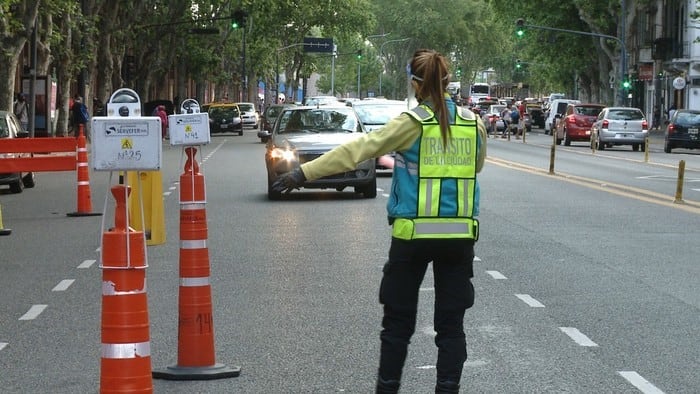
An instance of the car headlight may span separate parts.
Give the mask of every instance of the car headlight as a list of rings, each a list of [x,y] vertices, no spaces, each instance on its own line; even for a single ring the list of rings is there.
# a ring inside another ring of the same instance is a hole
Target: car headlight
[[[293,161],[297,161],[297,156],[296,151],[286,148],[274,148],[271,153],[271,157],[278,160]]]

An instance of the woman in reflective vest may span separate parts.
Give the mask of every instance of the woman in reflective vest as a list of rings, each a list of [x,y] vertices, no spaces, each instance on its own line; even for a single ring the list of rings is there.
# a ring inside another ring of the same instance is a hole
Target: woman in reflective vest
[[[398,116],[382,128],[345,144],[282,176],[272,185],[273,189],[280,192],[300,186],[306,181],[352,170],[362,161],[396,151],[392,182],[392,190],[387,207],[389,221],[393,228],[389,258],[384,267],[379,297],[384,309],[381,335],[381,350],[376,388],[377,393],[398,393],[409,342],[415,330],[419,289],[429,263],[433,263],[435,306],[434,316],[435,342],[438,348],[436,393],[458,393],[463,365],[467,358],[466,344],[463,323],[465,310],[473,305],[474,291],[471,283],[474,244],[478,237],[479,188],[476,175],[482,168],[486,154],[486,130],[481,120],[470,111],[456,107],[446,90],[449,81],[448,64],[444,56],[434,50],[422,49],[415,52],[409,64],[409,75],[419,106]]]

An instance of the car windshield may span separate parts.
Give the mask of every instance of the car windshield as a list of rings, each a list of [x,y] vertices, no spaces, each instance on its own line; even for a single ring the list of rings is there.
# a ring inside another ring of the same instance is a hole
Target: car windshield
[[[674,124],[684,126],[695,126],[700,125],[700,113],[688,112],[679,112],[675,119]]]
[[[244,112],[254,112],[254,108],[253,104],[238,104],[239,109]]]
[[[376,103],[378,104],[356,106],[354,107],[357,114],[363,124],[370,125],[382,125],[388,123],[388,121],[398,116],[408,108],[403,104],[384,104]]]
[[[209,114],[211,118],[237,117],[239,116],[238,108],[232,107],[213,107],[209,109]]]
[[[626,121],[633,120],[643,120],[643,115],[640,111],[636,110],[622,109],[617,110],[611,110],[608,115],[608,119],[613,120],[622,120]]]
[[[575,110],[576,114],[588,116],[598,116],[602,109],[602,107],[581,106],[583,107],[576,107]]]
[[[9,130],[8,130],[4,120],[3,118],[1,122],[0,120],[0,138],[5,138],[9,137]]]
[[[350,108],[337,108],[333,109],[327,108],[299,109],[284,111],[280,116],[277,127],[277,134],[302,133],[326,133],[349,132],[361,132],[355,112]]]

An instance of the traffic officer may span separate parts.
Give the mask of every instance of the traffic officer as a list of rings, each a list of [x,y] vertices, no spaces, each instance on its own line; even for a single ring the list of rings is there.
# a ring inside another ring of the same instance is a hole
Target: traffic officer
[[[476,175],[482,168],[486,154],[486,130],[481,120],[468,110],[456,107],[446,90],[449,79],[447,59],[435,50],[421,49],[415,52],[409,63],[411,84],[419,105],[392,120],[384,127],[341,146],[281,176],[271,187],[280,193],[303,185],[305,181],[353,170],[359,162],[396,150],[390,197],[387,206],[389,222],[393,227],[389,258],[384,267],[379,297],[384,310],[381,335],[381,350],[376,388],[377,393],[398,393],[409,342],[415,329],[419,289],[428,265],[432,261],[435,295],[434,328],[437,334],[435,340],[438,349],[436,393],[458,393],[463,366],[467,358],[463,320],[466,309],[473,305],[474,291],[471,281],[474,244],[478,237],[479,188]]]

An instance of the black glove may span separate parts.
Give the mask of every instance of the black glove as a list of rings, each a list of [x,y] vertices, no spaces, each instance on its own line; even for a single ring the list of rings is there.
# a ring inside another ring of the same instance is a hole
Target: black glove
[[[301,169],[298,167],[293,170],[289,172],[282,174],[278,179],[273,182],[272,186],[272,190],[276,192],[283,192],[289,193],[293,189],[300,187],[307,180]]]

